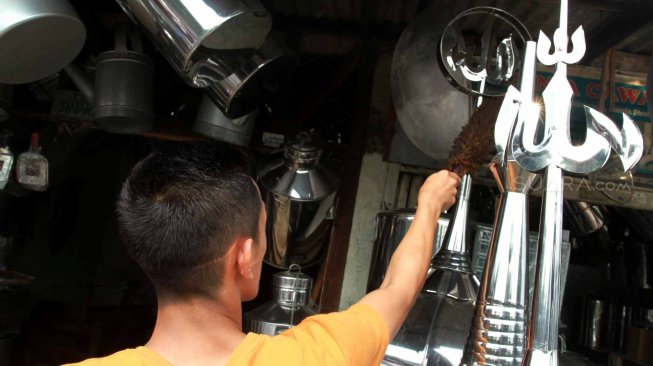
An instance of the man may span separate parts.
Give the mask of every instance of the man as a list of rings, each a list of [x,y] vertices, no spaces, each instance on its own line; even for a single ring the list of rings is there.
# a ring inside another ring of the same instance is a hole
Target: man
[[[235,148],[216,143],[188,143],[154,152],[137,164],[124,184],[118,203],[119,227],[130,254],[154,283],[158,300],[158,314],[153,334],[145,346],[122,351],[104,358],[88,360],[77,365],[163,366],[308,365],[379,365],[391,337],[400,327],[424,282],[431,256],[437,219],[441,211],[453,205],[459,179],[454,173],[442,171],[429,177],[420,190],[415,218],[405,237],[393,255],[383,283],[379,289],[364,296],[359,302],[343,312],[317,315],[275,337],[241,332],[241,302],[251,300],[257,295],[262,263],[266,248],[264,205],[255,183],[249,175],[245,154]]]

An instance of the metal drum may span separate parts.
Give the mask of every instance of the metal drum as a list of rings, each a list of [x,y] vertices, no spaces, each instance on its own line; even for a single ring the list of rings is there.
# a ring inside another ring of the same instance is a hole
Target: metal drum
[[[298,137],[286,144],[284,158],[277,165],[259,178],[267,211],[267,220],[266,231],[268,239],[268,249],[264,260],[275,267],[286,268],[292,264],[297,264],[305,268],[317,262],[328,239],[331,226],[332,210],[338,184],[337,178],[319,162],[322,150],[312,135],[301,133]]]
[[[379,288],[383,280],[392,255],[407,231],[415,216],[415,209],[398,209],[377,214],[375,221],[376,229],[374,239],[374,244],[367,286],[367,293]],[[434,250],[433,254],[437,253],[441,246],[450,220],[446,217],[439,217],[435,238]]]

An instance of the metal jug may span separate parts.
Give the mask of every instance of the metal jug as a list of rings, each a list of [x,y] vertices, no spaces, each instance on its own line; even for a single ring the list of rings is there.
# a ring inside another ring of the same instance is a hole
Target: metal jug
[[[273,278],[273,299],[270,301],[254,309],[244,315],[244,331],[270,335],[273,336],[301,322],[305,318],[317,314],[310,306],[310,296],[312,288],[312,279],[299,271],[299,266],[295,265],[291,265],[288,271],[276,273]]]
[[[260,177],[268,219],[266,229],[268,240],[268,249],[264,260],[275,267],[287,268],[290,264],[297,264],[306,267],[316,263],[319,259],[330,232],[332,213],[338,182],[337,178],[319,162],[322,151],[314,136],[307,133],[301,133],[285,145],[284,160],[277,162],[275,167]]]

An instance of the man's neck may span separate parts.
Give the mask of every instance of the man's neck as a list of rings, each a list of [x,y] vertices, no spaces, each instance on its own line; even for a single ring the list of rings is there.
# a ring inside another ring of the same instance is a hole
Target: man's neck
[[[175,366],[196,365],[224,365],[237,346],[241,343],[245,336],[242,331],[242,316],[241,303],[238,294],[231,291],[222,291],[216,299],[198,298],[171,301],[164,299],[159,299],[159,306],[155,328],[152,335],[146,346],[162,356]]]

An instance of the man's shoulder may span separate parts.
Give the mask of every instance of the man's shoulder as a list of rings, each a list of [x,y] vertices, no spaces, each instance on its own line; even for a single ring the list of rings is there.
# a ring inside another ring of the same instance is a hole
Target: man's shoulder
[[[78,363],[68,364],[62,366],[113,366],[117,365],[124,366],[170,366],[172,365],[160,356],[144,347],[138,347],[133,349],[125,349],[104,357],[96,358],[91,358]]]

